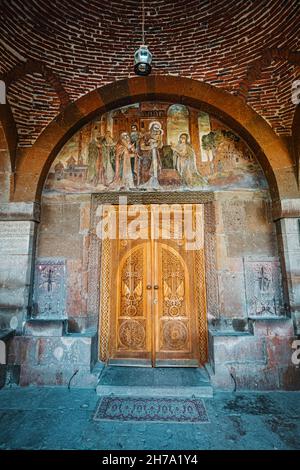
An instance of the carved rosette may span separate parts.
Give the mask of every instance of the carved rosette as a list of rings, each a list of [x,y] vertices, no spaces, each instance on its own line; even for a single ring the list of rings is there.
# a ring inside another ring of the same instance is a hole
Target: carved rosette
[[[119,338],[120,346],[126,349],[131,350],[139,350],[144,348],[145,344],[145,339],[146,335],[144,326],[139,321],[135,320],[125,320],[120,324],[119,331]]]
[[[162,333],[164,349],[168,350],[181,351],[187,349],[188,337],[188,330],[186,325],[182,321],[174,320],[167,320],[163,326]]]

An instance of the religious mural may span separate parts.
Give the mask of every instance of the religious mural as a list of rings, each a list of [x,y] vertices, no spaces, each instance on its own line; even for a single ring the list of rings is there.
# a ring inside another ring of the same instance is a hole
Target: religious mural
[[[78,192],[172,190],[263,189],[268,187],[261,168],[246,143],[224,124],[207,114],[180,104],[156,103],[145,102],[110,111],[86,125],[67,142],[58,155],[51,168],[44,189],[46,193],[57,192],[67,193]]]

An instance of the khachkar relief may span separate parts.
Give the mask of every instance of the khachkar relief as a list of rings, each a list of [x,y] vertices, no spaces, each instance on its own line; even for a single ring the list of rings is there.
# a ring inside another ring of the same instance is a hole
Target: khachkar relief
[[[246,292],[248,316],[278,316],[284,314],[282,295],[281,277],[280,264],[278,259],[274,258],[261,259],[257,258],[244,258],[244,268],[246,287]]]
[[[267,189],[267,184],[261,168],[245,142],[221,122],[207,114],[181,104],[173,104],[154,102],[146,102],[132,105],[114,110],[97,117],[74,135],[61,150],[51,167],[44,189],[48,195],[59,193],[93,193],[125,191],[129,192],[166,191],[208,191],[218,189]]]
[[[33,317],[41,319],[66,319],[66,300],[65,296],[66,288],[66,265],[64,259],[38,259],[35,268],[34,293],[33,312]]]

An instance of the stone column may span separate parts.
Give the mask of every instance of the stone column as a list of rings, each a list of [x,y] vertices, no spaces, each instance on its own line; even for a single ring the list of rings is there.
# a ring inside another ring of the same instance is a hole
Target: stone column
[[[23,325],[28,315],[31,305],[31,298],[33,279],[33,262],[35,254],[35,246],[36,230],[39,220],[40,206],[36,203],[2,203],[0,206],[0,329],[12,329],[19,333],[22,331]]]
[[[279,252],[281,257],[284,283],[286,297],[291,310],[291,314],[296,328],[296,334],[300,334],[300,214],[299,217],[288,217],[282,218],[277,221],[277,226],[279,238]]]

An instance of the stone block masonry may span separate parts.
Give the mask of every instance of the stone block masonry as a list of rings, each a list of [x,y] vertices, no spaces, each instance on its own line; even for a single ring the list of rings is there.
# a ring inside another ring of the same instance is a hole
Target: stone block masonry
[[[97,359],[97,336],[94,332],[83,334],[66,335],[60,337],[53,335],[53,331],[48,331],[49,336],[46,336],[44,330],[40,336],[27,335],[14,337],[10,342],[8,352],[8,364],[11,366],[20,366],[20,376],[19,383],[21,386],[34,385],[69,385],[70,381],[74,387],[95,387],[97,382],[97,376],[91,373]]]
[[[292,361],[292,344],[295,339],[293,323],[290,318],[272,318],[268,319],[257,319],[249,321],[249,333],[241,333],[211,329],[209,337],[210,349],[210,359],[213,371],[211,378],[213,385],[219,389],[230,390],[298,390],[300,386],[300,370]]]

